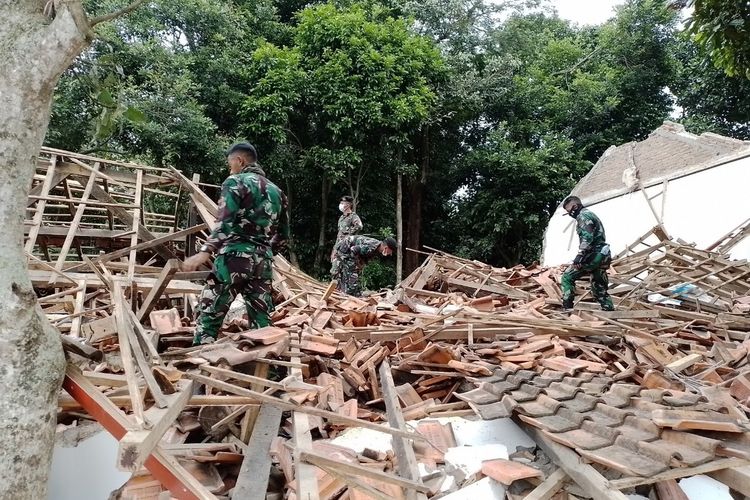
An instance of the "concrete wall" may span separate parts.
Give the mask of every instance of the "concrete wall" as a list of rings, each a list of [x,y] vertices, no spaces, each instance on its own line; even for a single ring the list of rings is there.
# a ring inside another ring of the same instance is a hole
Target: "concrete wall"
[[[665,200],[662,195],[662,184],[645,189],[653,206],[660,215],[669,234],[675,239],[679,238],[703,248],[711,244],[750,217],[750,156],[727,164],[718,166],[684,177],[669,181]],[[636,191],[589,206],[602,220],[614,256],[657,224],[642,192]],[[571,262],[577,251],[578,240],[572,219],[560,207],[549,223],[546,231],[542,260],[544,264],[552,266]],[[730,255],[737,259],[750,259],[750,237],[734,248]]]
[[[130,473],[119,471],[116,467],[118,444],[117,440],[104,430],[83,440],[74,447],[70,447],[58,442],[55,446],[49,482],[48,500],[106,500],[112,492],[124,484],[130,477]]]

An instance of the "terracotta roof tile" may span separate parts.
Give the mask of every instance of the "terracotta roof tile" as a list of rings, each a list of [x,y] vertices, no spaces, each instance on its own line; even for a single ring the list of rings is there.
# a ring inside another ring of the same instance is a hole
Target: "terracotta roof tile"
[[[515,413],[525,423],[539,429],[552,440],[574,449],[586,458],[627,475],[652,476],[673,467],[692,467],[712,460],[718,456],[750,456],[750,439],[746,439],[745,424],[722,412],[722,406],[707,402],[703,396],[675,390],[649,389],[633,384],[615,383],[605,375],[581,372],[574,376],[568,375],[568,365],[562,362],[563,372],[546,369],[540,374],[525,370],[514,373],[507,370],[498,370],[490,377],[472,379],[478,388],[456,396],[467,402],[482,419],[506,418]],[[692,434],[691,430],[720,431],[716,438]]]

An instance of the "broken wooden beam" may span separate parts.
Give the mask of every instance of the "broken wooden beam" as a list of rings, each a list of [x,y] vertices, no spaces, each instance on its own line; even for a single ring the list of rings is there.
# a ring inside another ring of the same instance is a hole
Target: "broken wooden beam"
[[[167,430],[174,422],[185,407],[192,394],[193,381],[181,381],[178,391],[165,397],[167,404],[166,408],[150,408],[144,415],[151,428],[130,430],[119,440],[117,467],[121,470],[134,472],[140,469],[145,461],[160,441]]]

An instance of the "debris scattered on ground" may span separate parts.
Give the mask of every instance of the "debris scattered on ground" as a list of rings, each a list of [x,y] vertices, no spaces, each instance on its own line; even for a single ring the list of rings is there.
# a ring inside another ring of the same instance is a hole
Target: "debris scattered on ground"
[[[45,312],[60,330],[69,362],[59,405],[58,426],[62,430],[94,418],[120,442],[116,467],[134,473],[120,493],[121,498],[156,498],[167,489],[176,498],[296,499],[443,498],[613,498],[704,496],[718,488],[750,496],[750,450],[748,413],[750,401],[750,264],[667,237],[656,228],[614,259],[610,274],[615,311],[601,312],[582,281],[573,313],[562,311],[558,282],[563,269],[534,266],[503,269],[431,249],[422,265],[393,290],[357,298],[340,295],[332,284],[318,282],[278,256],[274,259],[275,326],[249,331],[243,304],[234,305],[216,343],[192,348],[194,310],[205,272],[180,273],[179,260],[213,223],[217,207],[199,186],[176,171],[121,164],[47,149],[30,199],[29,266]],[[195,225],[182,230],[169,218],[169,230],[145,224],[143,197],[146,193],[180,201],[189,196]],[[92,238],[106,239],[105,253],[87,254],[85,243]],[[73,193],[58,201],[61,188]]]

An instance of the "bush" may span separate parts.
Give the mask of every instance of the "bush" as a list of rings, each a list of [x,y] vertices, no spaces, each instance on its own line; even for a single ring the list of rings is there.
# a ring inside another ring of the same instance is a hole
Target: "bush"
[[[365,266],[362,272],[361,281],[363,289],[376,291],[382,288],[394,286],[396,278],[394,262],[386,262],[379,260],[374,260]]]

